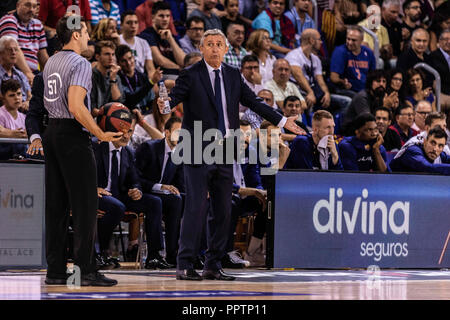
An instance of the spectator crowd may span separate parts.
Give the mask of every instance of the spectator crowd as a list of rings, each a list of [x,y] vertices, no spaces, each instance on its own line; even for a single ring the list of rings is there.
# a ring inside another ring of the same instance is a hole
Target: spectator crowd
[[[81,54],[92,64],[92,88],[90,95],[93,117],[97,117],[106,103],[120,102],[131,110],[134,118],[132,128],[119,142],[94,148],[98,167],[103,167],[102,154],[115,151],[126,152],[132,160],[129,171],[116,191],[106,176],[99,176],[98,191],[100,199],[98,233],[98,265],[104,269],[117,267],[120,263],[110,256],[109,242],[114,229],[125,219],[130,210],[116,194],[121,188],[132,201],[143,194],[149,207],[136,209],[144,213],[147,239],[146,268],[173,268],[176,263],[177,245],[185,191],[182,166],[172,163],[171,154],[176,147],[183,118],[183,104],[178,105],[171,114],[161,114],[156,103],[161,82],[170,91],[182,71],[201,60],[202,35],[209,29],[219,29],[225,34],[229,48],[223,61],[239,70],[244,81],[257,97],[286,117],[297,116],[297,124],[308,134],[299,136],[273,125],[244,105],[240,105],[240,125],[246,155],[254,151],[255,145],[271,154],[271,148],[278,148],[278,158],[255,164],[234,163],[234,180],[231,224],[223,266],[240,268],[265,265],[265,243],[268,179],[262,172],[263,168],[360,171],[379,172],[423,172],[450,175],[450,146],[448,126],[450,121],[450,3],[444,0],[318,0],[315,9],[311,0],[165,0],[78,0],[18,0],[1,2],[0,11],[0,138],[23,139],[13,143],[0,142],[0,159],[45,158],[40,141],[48,119],[44,111],[42,73],[49,58],[62,49],[55,30],[59,19],[75,10],[84,18],[90,35],[89,48]],[[241,253],[235,247],[235,232],[239,217],[256,216],[250,241]],[[130,219],[127,259],[135,260],[138,248],[139,219]],[[202,264],[203,252],[199,252],[197,266]],[[440,87],[437,83],[433,68],[440,77]],[[36,118],[38,125],[30,125]]]

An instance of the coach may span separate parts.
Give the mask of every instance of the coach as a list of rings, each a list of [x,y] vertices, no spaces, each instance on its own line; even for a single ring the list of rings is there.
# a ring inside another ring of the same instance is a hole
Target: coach
[[[296,117],[285,118],[263,103],[244,82],[238,69],[223,63],[223,59],[228,47],[225,35],[218,28],[206,31],[200,43],[200,50],[203,55],[203,60],[184,70],[180,74],[170,94],[170,104],[172,108],[182,102],[184,109],[183,129],[187,130],[194,139],[194,121],[200,121],[202,126],[202,134],[209,129],[217,129],[218,144],[224,146],[229,144],[221,137],[232,139],[231,130],[239,129],[239,102],[264,118],[279,126],[298,134],[305,134],[294,122]],[[229,222],[231,211],[231,203],[233,179],[233,162],[221,164],[217,163],[208,164],[204,160],[199,164],[184,164],[186,191],[186,198],[185,209],[181,224],[179,247],[177,262],[177,280],[200,280],[204,279],[233,280],[236,278],[223,272],[220,261],[225,253],[225,246],[228,238]],[[202,230],[206,222],[208,192],[211,202],[212,209],[208,217],[207,252],[202,277],[193,268],[193,262],[198,253]],[[162,100],[158,98],[158,107],[163,110],[164,104]],[[191,154],[194,159],[199,155]],[[202,150],[207,146],[203,143]]]
[[[94,256],[94,246],[96,226],[97,198],[96,166],[89,131],[101,141],[114,141],[120,139],[121,134],[101,131],[90,114],[91,67],[89,62],[79,54],[86,50],[89,38],[87,27],[80,16],[61,17],[56,29],[58,37],[63,45],[63,49],[49,58],[43,72],[44,92],[44,105],[49,115],[49,123],[43,137],[45,161],[46,213],[45,217],[47,272],[45,283],[51,285],[66,284],[66,251],[69,220],[69,207],[72,211],[74,238],[74,264],[80,268],[81,286],[109,286],[117,284],[116,280],[109,279],[97,272]]]

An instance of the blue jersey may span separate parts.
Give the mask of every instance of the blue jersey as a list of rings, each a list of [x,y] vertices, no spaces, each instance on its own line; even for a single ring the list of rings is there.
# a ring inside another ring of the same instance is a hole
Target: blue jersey
[[[450,157],[446,154],[443,151],[440,156],[441,160],[441,164],[436,164],[426,157],[422,146],[416,145],[412,145],[398,158],[393,159],[390,164],[392,171],[405,172],[416,172],[437,173],[445,175],[450,175]]]
[[[291,143],[290,146],[291,151],[287,160],[284,167],[286,169],[322,169],[319,158],[320,156],[317,147],[314,143],[312,136],[309,134],[304,136],[302,135],[297,136]],[[333,163],[332,158],[330,153],[328,160],[328,170],[343,170],[340,158],[336,165]],[[339,151],[338,146],[335,148]]]
[[[352,85],[351,90],[357,92],[358,92],[364,89],[368,72],[376,69],[376,62],[372,50],[365,46],[361,46],[361,52],[356,56],[349,50],[345,44],[335,48],[332,55],[330,69],[331,72],[338,73],[342,79],[346,78]]]
[[[355,136],[345,137],[339,144],[339,152],[342,163],[344,170],[361,171],[379,171],[375,160],[373,156],[373,149],[372,147],[375,141],[368,142],[364,142],[360,140]],[[386,162],[387,157],[385,148],[381,144],[380,148],[380,152],[384,161]]]

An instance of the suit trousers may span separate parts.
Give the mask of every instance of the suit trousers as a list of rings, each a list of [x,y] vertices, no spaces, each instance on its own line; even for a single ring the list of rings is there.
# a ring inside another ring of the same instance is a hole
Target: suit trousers
[[[119,200],[111,196],[107,196],[103,195],[102,197],[98,199],[99,203],[99,210],[106,212],[102,217],[97,220],[98,230],[98,239],[100,251],[102,253],[106,253],[109,248],[109,245],[113,231],[118,225],[123,218],[125,214],[126,208],[124,204]]]
[[[46,244],[46,255],[48,267],[47,274],[52,277],[65,275],[67,259],[67,246],[69,219],[69,210],[72,209],[73,231],[73,244],[74,264],[80,268],[82,275],[96,271],[96,265],[94,257],[94,246],[97,223],[97,181],[96,164],[93,152],[89,133],[82,130],[81,125],[74,119],[50,119],[48,127],[43,136],[43,146],[45,154],[45,173],[46,201],[45,222]]]
[[[137,213],[143,212],[145,215],[145,230],[147,238],[147,242],[148,258],[152,259],[158,255],[160,250],[164,248],[163,234],[162,229],[162,201],[153,194],[143,193],[141,200],[133,200],[127,196],[121,198],[127,210]]]
[[[184,170],[186,190],[186,196],[185,207],[181,224],[178,256],[177,257],[177,269],[181,270],[193,268],[193,263],[199,252],[203,228],[207,223],[207,247],[204,266],[205,270],[217,270],[222,268],[221,264],[221,260],[225,252],[225,248],[228,238],[231,209],[232,186],[233,180],[233,165],[202,164],[204,165],[184,165]],[[208,210],[209,207],[208,192],[211,200],[211,210]]]
[[[105,215],[98,221],[98,235],[100,250],[103,251],[108,248],[112,233],[114,229],[120,222],[124,216],[126,210],[137,214],[144,213],[145,217],[145,230],[147,238],[147,245],[148,255],[151,259],[157,256],[163,248],[163,237],[161,221],[162,221],[162,202],[158,197],[152,194],[143,193],[141,199],[137,200],[133,200],[126,194],[122,194],[117,198],[110,196],[104,196],[99,199],[99,209],[105,211]]]
[[[181,218],[183,209],[183,201],[182,197],[174,194],[161,194],[151,194],[160,199],[162,204],[162,216],[164,220],[165,224],[165,238],[166,260],[170,262],[175,262],[177,254],[180,225]]]

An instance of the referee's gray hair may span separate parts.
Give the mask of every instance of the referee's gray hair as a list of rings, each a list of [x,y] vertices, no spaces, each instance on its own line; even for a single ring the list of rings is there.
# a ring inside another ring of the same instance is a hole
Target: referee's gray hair
[[[384,0],[382,4],[383,9],[384,8],[388,8],[392,6],[399,6],[400,8],[401,4],[400,0]]]
[[[14,42],[19,46],[18,42],[14,37],[5,35],[0,38],[0,52],[2,52],[6,49],[5,48],[6,43],[13,41]]]
[[[229,48],[229,43],[226,36],[225,35],[220,29],[208,29],[203,35],[200,42],[200,46],[203,46],[204,40],[205,40],[207,36],[215,35],[219,35],[223,37],[225,41],[227,47],[228,46]]]

